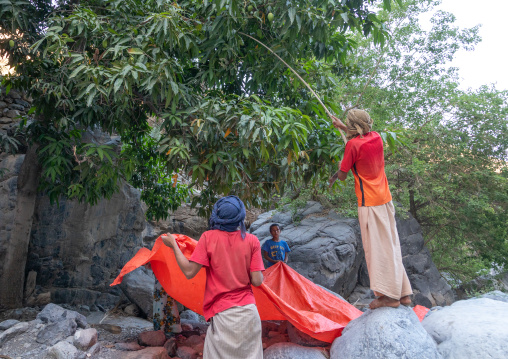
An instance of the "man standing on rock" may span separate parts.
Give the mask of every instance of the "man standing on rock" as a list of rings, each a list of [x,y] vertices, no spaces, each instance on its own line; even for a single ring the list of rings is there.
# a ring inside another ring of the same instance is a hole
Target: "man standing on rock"
[[[401,304],[410,305],[412,290],[408,277],[403,265],[400,244],[395,221],[395,212],[384,168],[383,142],[379,134],[371,130],[373,122],[368,113],[362,110],[354,109],[348,112],[346,125],[334,116],[333,125],[347,132],[347,141],[343,160],[339,163],[339,171],[330,180],[330,187],[337,179],[344,181],[351,169],[355,180],[355,190],[358,200],[358,214],[363,244],[370,281],[370,287],[377,297],[370,305],[371,310],[381,307],[397,307]]]
[[[262,284],[264,267],[261,255],[260,242],[254,235],[246,233],[244,221],[246,213],[244,203],[237,196],[226,196],[215,203],[210,219],[210,230],[203,233],[190,259],[186,258],[179,248],[174,237],[170,234],[160,236],[165,245],[173,249],[178,265],[187,278],[192,279],[204,265],[206,269],[206,284],[203,305],[205,318],[211,322],[206,336],[204,350],[204,359],[245,359],[263,359],[261,331],[261,323],[251,285],[258,286]]]

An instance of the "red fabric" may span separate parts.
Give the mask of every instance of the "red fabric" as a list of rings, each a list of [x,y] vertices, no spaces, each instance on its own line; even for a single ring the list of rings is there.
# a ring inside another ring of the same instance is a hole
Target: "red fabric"
[[[340,170],[344,172],[352,171],[355,179],[355,190],[358,200],[358,206],[378,206],[387,203],[392,199],[387,180],[384,167],[383,141],[377,132],[371,131],[362,137],[358,136],[350,140],[346,145],[344,157],[341,163]]]
[[[418,318],[419,318],[420,322],[423,320],[427,313],[428,313],[429,309],[425,307],[420,305],[416,305],[413,309]]]
[[[255,304],[255,300],[250,283],[250,271],[261,271],[265,270],[261,255],[260,243],[256,236],[247,233],[245,239],[242,239],[240,231],[230,232],[215,230],[204,232],[189,260],[201,264],[206,267],[206,282],[204,296],[204,314],[206,321],[218,313],[235,306],[243,306],[249,304]]]
[[[325,290],[299,274],[286,264],[280,262],[267,269],[264,273],[264,281],[261,286],[252,288],[261,320],[287,320],[301,331],[319,340],[330,343],[341,334],[344,327],[352,320],[360,316],[363,313],[350,304]],[[193,311],[203,315],[203,301],[206,277],[204,267],[192,280],[187,280],[177,265],[173,251],[162,243],[162,239],[158,238],[151,251],[145,248],[140,249],[136,255],[123,267],[120,274],[111,285],[119,285],[125,275],[146,263],[150,262],[155,275],[169,296]],[[174,234],[181,251],[189,259],[198,242],[184,235]],[[414,309],[421,321],[427,309],[416,305]]]

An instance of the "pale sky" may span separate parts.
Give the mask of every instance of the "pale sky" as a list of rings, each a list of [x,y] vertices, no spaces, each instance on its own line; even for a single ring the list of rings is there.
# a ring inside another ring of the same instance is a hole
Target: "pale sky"
[[[474,88],[495,83],[498,90],[508,90],[508,34],[506,30],[508,23],[508,0],[484,0],[480,2],[476,0],[443,0],[438,9],[453,13],[456,17],[456,25],[461,28],[470,27],[481,24],[479,34],[482,39],[473,52],[459,51],[451,65],[458,68],[462,89]],[[428,21],[428,17],[423,17],[421,22]]]

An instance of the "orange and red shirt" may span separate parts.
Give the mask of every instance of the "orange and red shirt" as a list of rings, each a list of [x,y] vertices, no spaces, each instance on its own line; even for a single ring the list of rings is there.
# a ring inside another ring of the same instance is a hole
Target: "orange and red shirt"
[[[250,272],[265,270],[261,254],[260,243],[256,236],[246,233],[245,239],[241,239],[241,231],[229,232],[218,230],[210,230],[203,233],[192,255],[190,260],[203,265],[206,269],[206,281],[203,305],[205,318],[207,321],[216,314],[232,307],[256,303],[251,287]]]
[[[352,171],[355,179],[355,190],[358,200],[358,206],[376,206],[385,204],[392,200],[384,167],[384,161],[383,142],[380,136],[377,132],[371,131],[362,137],[358,136],[350,140],[346,145],[344,157],[341,163],[340,170],[344,172]]]

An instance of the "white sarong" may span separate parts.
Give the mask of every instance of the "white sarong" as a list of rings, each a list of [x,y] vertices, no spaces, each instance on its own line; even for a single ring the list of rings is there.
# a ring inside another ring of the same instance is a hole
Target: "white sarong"
[[[403,265],[400,244],[395,221],[395,210],[392,201],[383,205],[358,207],[359,219],[362,239],[370,282],[370,287],[374,292],[378,296],[384,295],[394,299],[399,299],[404,296],[412,294],[411,286],[407,274]]]
[[[203,359],[263,359],[263,353],[261,333],[262,331],[260,318],[255,304],[247,304],[249,305],[233,307],[216,314],[212,317],[210,325],[207,331],[204,347],[203,355]]]

